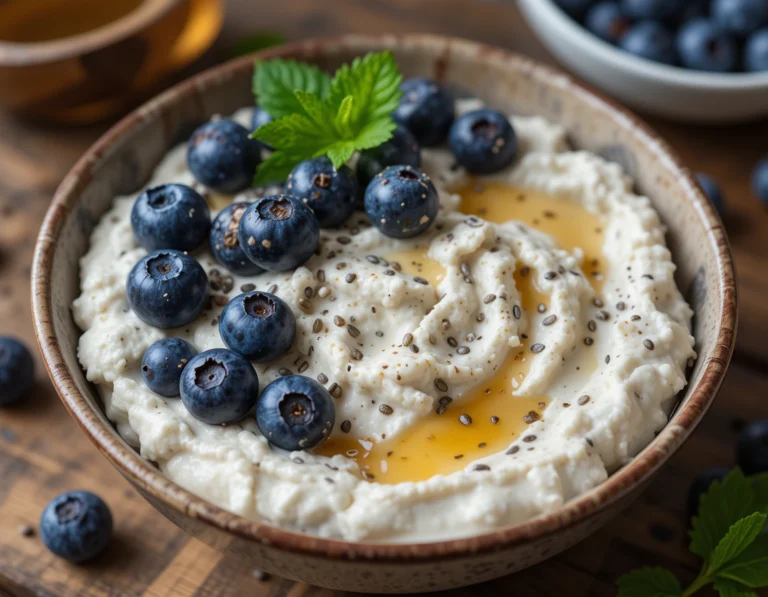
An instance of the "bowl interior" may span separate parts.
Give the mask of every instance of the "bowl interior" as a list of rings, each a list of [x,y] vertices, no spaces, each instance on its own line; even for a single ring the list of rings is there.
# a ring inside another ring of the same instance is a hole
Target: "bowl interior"
[[[732,347],[735,312],[733,274],[727,242],[719,220],[686,169],[681,167],[664,144],[639,122],[561,74],[519,56],[471,42],[428,36],[382,37],[349,36],[339,39],[311,41],[264,52],[263,57],[282,55],[313,62],[328,70],[370,50],[392,49],[405,76],[426,75],[471,92],[495,107],[514,114],[539,115],[567,127],[573,147],[589,150],[621,164],[637,182],[637,190],[651,197],[668,229],[667,240],[676,260],[678,285],[695,310],[694,330],[699,358],[692,372],[685,396],[670,425],[665,428],[643,454],[596,489],[551,515],[487,536],[486,544],[555,529],[618,498],[643,482],[673,453],[697,423],[719,387]],[[251,92],[252,61],[248,58],[231,62],[168,91],[119,123],[78,163],[59,188],[43,226],[36,251],[33,275],[33,296],[36,330],[50,375],[68,408],[97,445],[124,474],[155,497],[188,515],[192,512],[219,526],[233,528],[235,519],[241,532],[257,539],[268,533],[284,538],[298,536],[228,514],[173,485],[122,441],[103,414],[95,387],[88,382],[76,359],[79,331],[72,320],[70,305],[79,292],[78,260],[86,252],[90,233],[115,196],[138,190],[169,147],[184,141],[195,126],[216,114],[226,115],[254,101]],[[459,541],[442,545],[441,552],[462,546]],[[317,549],[329,549],[322,540],[312,540]]]

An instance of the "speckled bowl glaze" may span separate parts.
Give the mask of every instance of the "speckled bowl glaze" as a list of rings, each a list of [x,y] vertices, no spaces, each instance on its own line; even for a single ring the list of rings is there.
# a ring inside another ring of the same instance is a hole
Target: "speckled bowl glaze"
[[[475,537],[421,544],[354,543],[299,534],[231,514],[174,485],[121,439],[103,413],[95,387],[88,383],[76,359],[79,334],[69,308],[79,291],[78,260],[86,251],[91,230],[116,195],[137,191],[169,148],[186,137],[195,125],[218,113],[227,114],[254,101],[250,90],[252,58],[236,59],[173,88],[122,120],[93,146],[66,177],[56,193],[39,235],[32,276],[33,306],[37,336],[51,378],[64,403],[84,431],[109,460],[161,513],[195,536],[221,550],[246,558],[253,566],[278,575],[334,589],[391,593],[433,591],[480,582],[525,568],[575,544],[630,504],[697,426],[712,401],[722,381],[733,348],[737,314],[733,264],[723,225],[689,172],[664,142],[636,117],[564,75],[521,56],[474,42],[427,35],[355,36],[307,41],[262,52],[258,58],[291,57],[330,69],[368,51],[392,49],[406,76],[425,75],[474,94],[510,114],[540,115],[568,128],[573,145],[617,161],[636,179],[638,190],[650,196],[668,228],[667,239],[678,267],[678,284],[695,310],[694,331],[699,356],[686,391],[670,422],[645,450],[603,484],[551,514]]]

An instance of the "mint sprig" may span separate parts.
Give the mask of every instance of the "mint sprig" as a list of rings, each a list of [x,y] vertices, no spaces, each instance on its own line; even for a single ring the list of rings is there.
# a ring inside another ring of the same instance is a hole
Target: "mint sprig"
[[[294,166],[305,160],[326,155],[338,169],[358,151],[375,147],[390,139],[396,126],[391,116],[401,97],[400,85],[402,78],[391,52],[369,53],[339,68],[332,79],[314,66],[288,60],[274,60],[255,64],[253,86],[257,101],[275,120],[259,128],[252,136],[272,147],[275,151],[259,166],[254,183],[258,185],[284,180]]]
[[[641,568],[618,579],[619,597],[689,597],[711,583],[721,597],[757,597],[754,589],[768,586],[768,533],[765,529],[768,509],[768,474],[757,475],[747,479],[739,469],[735,469],[721,482],[715,481],[701,497],[698,514],[692,518],[690,550],[704,559],[698,577],[684,590],[672,573],[665,568]]]

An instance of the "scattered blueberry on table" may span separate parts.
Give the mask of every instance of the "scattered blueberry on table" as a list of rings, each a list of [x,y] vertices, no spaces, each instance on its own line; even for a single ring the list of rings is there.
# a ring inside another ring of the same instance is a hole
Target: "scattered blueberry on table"
[[[755,194],[762,203],[768,205],[768,157],[764,157],[754,168],[752,176],[752,187]]]
[[[489,174],[497,172],[509,166],[517,155],[517,138],[514,129],[505,115],[495,110],[483,108],[468,112],[455,120],[450,130],[449,140],[451,150],[458,164],[473,174]]]
[[[372,179],[366,189],[364,198],[365,210],[371,221],[383,234],[395,238],[412,238],[427,230],[433,223],[439,208],[439,200],[437,192],[429,177],[419,170],[410,166],[397,165],[388,167]]]
[[[399,106],[392,115],[396,122],[406,127],[414,135],[421,146],[429,147],[438,145],[446,139],[450,128],[455,116],[455,107],[453,95],[450,91],[433,80],[419,77],[406,80],[401,84],[402,96]]]
[[[311,378],[299,375],[288,375],[277,379],[267,386],[256,403],[256,418],[257,424],[263,435],[273,444],[282,449],[291,451],[313,449],[329,437],[335,422],[335,407],[331,395],[320,383]]]
[[[392,138],[377,147],[360,152],[356,165],[356,172],[359,185],[363,190],[374,176],[389,166],[396,165],[408,165],[418,169],[421,165],[421,157],[419,144],[414,135],[404,126],[398,125],[393,133]]]
[[[221,315],[219,326],[220,335],[227,347],[254,362],[261,363],[275,360],[287,353],[293,343],[296,333],[296,319],[290,307],[280,298],[267,292],[256,291],[242,294],[229,301]]]
[[[274,195],[259,199],[250,206],[241,218],[238,231],[240,245],[249,259],[263,269],[271,271],[286,271],[304,264],[315,252],[319,244],[319,225],[313,212],[301,199],[288,195]]]
[[[27,397],[34,383],[34,361],[32,355],[25,345],[15,338],[0,335],[0,407],[17,403]]]
[[[250,139],[250,132],[243,126],[231,120],[222,119],[210,122],[197,129],[190,137],[187,148],[187,164],[195,179],[207,187],[217,192],[234,194],[251,186],[255,172],[260,162],[261,146],[256,140]]]
[[[183,370],[187,364],[197,353],[194,347],[185,340],[178,338],[166,338],[153,343],[144,353],[141,364],[142,377],[151,391],[166,397],[174,397],[179,396],[179,384]]]
[[[712,177],[704,173],[697,173],[696,176],[697,180],[707,196],[710,200],[718,213],[722,217],[725,211],[725,199],[722,190]]]
[[[113,530],[113,520],[109,508],[101,498],[87,491],[72,491],[57,496],[47,505],[42,514],[40,522],[40,535],[47,548],[57,556],[74,563],[80,563],[92,559],[103,551],[110,541]]]
[[[637,56],[657,62],[702,71],[729,73],[741,71],[754,72],[768,70],[768,3],[763,0],[554,0],[564,11],[596,36]]]
[[[253,276],[265,271],[249,259],[240,244],[238,234],[240,220],[247,209],[252,204],[245,202],[236,202],[227,206],[218,213],[211,228],[209,239],[211,250],[217,261],[232,273],[243,276]]]
[[[161,249],[173,249],[181,251],[192,251],[203,243],[208,235],[211,224],[209,208],[205,200],[197,191],[183,184],[165,184],[145,190],[135,202],[131,214],[131,224],[134,236],[141,246],[150,251]]]
[[[737,447],[737,463],[746,475],[750,475],[768,472],[768,420],[757,420],[747,425],[742,431],[739,436]]]
[[[205,308],[208,297],[208,278],[200,264],[192,257],[182,252],[171,250],[161,250],[149,254],[143,258],[134,266],[129,274],[126,285],[128,300],[132,309],[141,320],[155,327],[166,329],[182,326],[194,320]]]
[[[289,174],[286,185],[286,191],[292,195],[304,201],[313,211],[321,228],[339,227],[353,214],[358,191],[358,183],[354,172],[346,165],[336,169],[328,158],[324,156],[300,162]]]
[[[189,413],[202,422],[213,425],[231,424],[243,419],[253,407],[256,402],[259,390],[259,382],[257,374],[252,365],[246,358],[237,353],[224,349],[212,349],[196,355],[183,370],[180,385],[180,393],[183,404]]]

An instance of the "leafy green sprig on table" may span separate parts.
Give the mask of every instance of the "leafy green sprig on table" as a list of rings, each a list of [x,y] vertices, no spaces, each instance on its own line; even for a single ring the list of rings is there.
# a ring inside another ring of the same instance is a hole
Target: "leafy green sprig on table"
[[[273,60],[255,63],[253,87],[258,104],[276,120],[257,129],[252,136],[273,148],[274,152],[259,166],[254,183],[258,185],[284,180],[293,168],[302,161],[326,155],[337,168],[350,159],[355,152],[375,147],[390,139],[396,126],[391,116],[401,98],[400,84],[402,77],[390,52],[368,54],[340,67],[332,77],[314,66],[290,60]]]
[[[662,568],[641,568],[621,577],[618,581],[619,597],[689,597],[710,583],[721,597],[757,597],[755,589],[768,586],[768,531],[765,526],[768,510],[768,473],[746,478],[740,469],[735,469],[721,482],[715,481],[701,498],[698,513],[692,520],[690,551],[704,559],[701,570],[692,584],[683,590],[678,580],[669,570]]]

